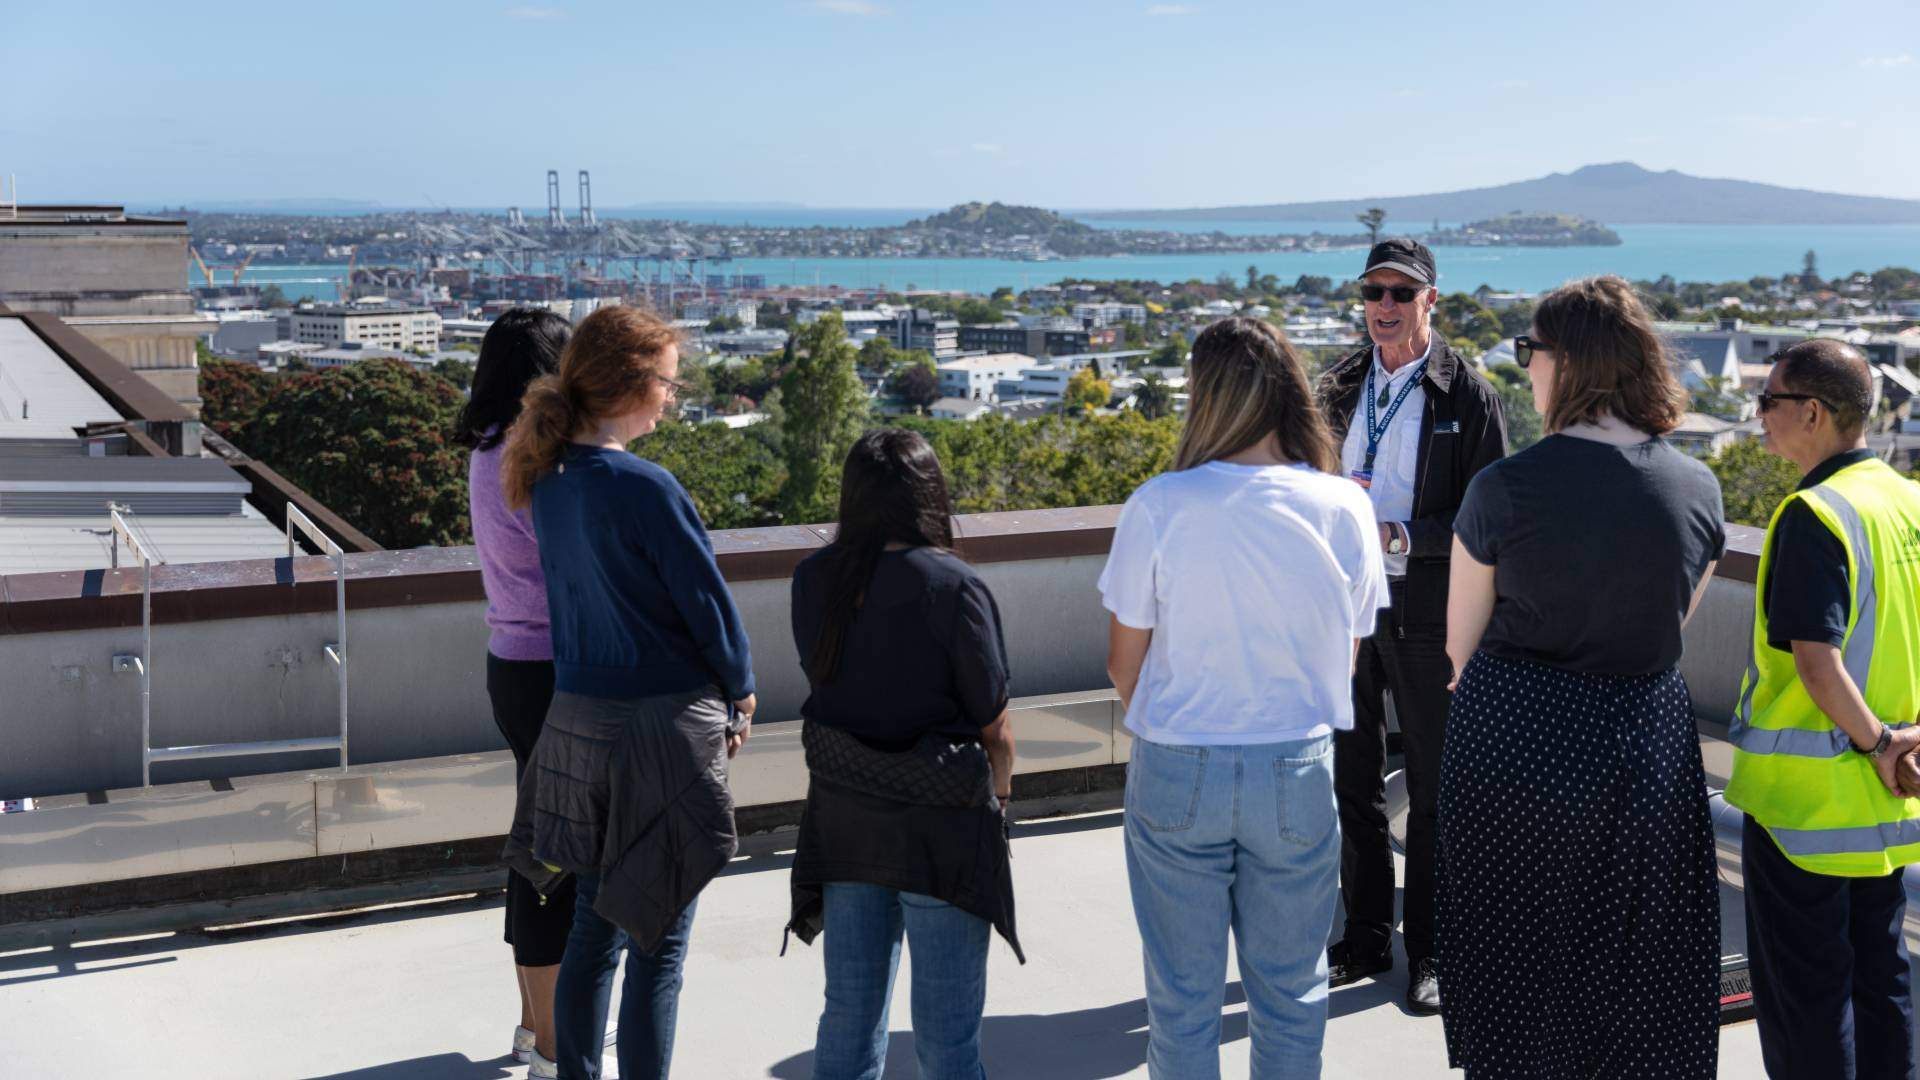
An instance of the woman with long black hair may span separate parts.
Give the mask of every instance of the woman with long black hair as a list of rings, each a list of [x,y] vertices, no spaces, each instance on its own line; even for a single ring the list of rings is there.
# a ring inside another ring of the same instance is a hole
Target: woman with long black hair
[[[955,554],[947,491],[939,462],[923,436],[886,428],[863,435],[846,458],[836,539],[796,568],[792,588],[792,628],[812,692],[802,708],[810,786],[793,868],[791,930],[807,942],[825,932],[826,1005],[819,1024],[814,1063],[815,1080],[877,1078],[885,1068],[888,1010],[903,934],[913,953],[912,1019],[920,1076],[928,1080],[977,1080],[984,1075],[978,1051],[990,930],[997,929],[1025,962],[1017,942],[1004,810],[1009,794],[1015,745],[1006,712],[1008,672],[997,605],[983,581]]]
[[[505,433],[519,415],[526,388],[537,377],[554,373],[571,329],[567,320],[547,309],[515,308],[500,315],[486,331],[476,365],[469,399],[458,420],[454,440],[470,449],[470,515],[487,603],[486,617],[490,632],[486,660],[486,683],[495,722],[514,755],[517,781],[533,752],[554,691],[553,653],[545,584],[531,515],[509,509],[501,491],[500,468]],[[505,941],[512,947],[522,1014],[513,1036],[512,1055],[550,1075],[554,1054],[553,1006],[554,986],[571,923],[574,898],[571,879],[545,904],[524,876],[509,871],[505,909]]]

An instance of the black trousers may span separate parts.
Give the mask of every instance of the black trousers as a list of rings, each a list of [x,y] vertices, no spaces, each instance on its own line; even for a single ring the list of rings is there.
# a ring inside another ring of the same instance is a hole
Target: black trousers
[[[1906,898],[1902,872],[1875,878],[1845,878],[1813,873],[1793,865],[1754,818],[1744,818],[1742,852],[1748,951],[1763,1061],[1770,1080],[1911,1080],[1916,1066],[1908,950],[1903,935]]]
[[[515,759],[516,789],[536,744],[554,693],[554,668],[551,661],[507,661],[489,653],[487,657],[487,688],[496,725],[508,743]],[[512,946],[516,965],[523,967],[544,967],[561,963],[575,905],[575,889],[572,877],[544,904],[528,879],[508,870],[504,940]]]
[[[1440,768],[1445,723],[1450,703],[1451,666],[1445,652],[1445,623],[1406,623],[1404,586],[1396,580],[1391,587],[1392,607],[1382,613],[1374,634],[1360,645],[1353,684],[1355,727],[1334,735],[1335,791],[1342,834],[1341,886],[1346,920],[1345,940],[1360,955],[1390,950],[1394,913],[1395,879],[1386,813],[1384,783],[1387,748],[1386,693],[1392,692],[1401,732],[1410,805],[1408,826],[1403,938],[1409,961],[1433,956],[1435,853]]]

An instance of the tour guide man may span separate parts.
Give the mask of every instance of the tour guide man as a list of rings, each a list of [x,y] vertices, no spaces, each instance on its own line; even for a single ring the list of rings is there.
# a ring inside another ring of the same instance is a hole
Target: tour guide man
[[[1428,1016],[1440,1010],[1433,958],[1434,866],[1439,769],[1452,674],[1445,643],[1453,520],[1469,482],[1480,469],[1505,455],[1505,425],[1498,395],[1485,378],[1429,330],[1429,317],[1438,296],[1433,255],[1422,243],[1395,237],[1372,246],[1359,286],[1372,344],[1329,369],[1320,386],[1321,405],[1342,445],[1342,472],[1367,489],[1374,507],[1389,577],[1391,608],[1358,651],[1354,681],[1355,727],[1334,734],[1336,795],[1342,834],[1341,882],[1346,916],[1345,938],[1329,948],[1330,984],[1338,986],[1390,969],[1395,883],[1384,797],[1386,719],[1383,695],[1391,691],[1402,736],[1410,801],[1403,935],[1410,971],[1407,1001],[1411,1011]]]
[[[1920,801],[1898,793],[1917,776],[1903,759],[1920,740],[1920,487],[1868,451],[1863,429],[1874,402],[1873,378],[1860,353],[1842,342],[1816,339],[1789,348],[1776,360],[1759,403],[1770,449],[1797,464],[1805,479],[1773,515],[1759,567],[1751,658],[1728,737],[1736,749],[1727,800],[1745,812],[1742,855],[1748,944],[1763,1062],[1773,1080],[1911,1077],[1915,1067],[1902,866],[1920,860]]]

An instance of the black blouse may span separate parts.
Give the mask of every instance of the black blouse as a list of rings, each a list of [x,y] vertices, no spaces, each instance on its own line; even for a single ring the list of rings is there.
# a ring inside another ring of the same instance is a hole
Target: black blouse
[[[928,733],[975,734],[998,717],[1008,701],[1008,668],[999,611],[991,593],[971,567],[950,552],[925,547],[884,552],[844,640],[837,672],[824,684],[808,676],[811,692],[801,711],[808,719],[840,728],[881,747],[903,747]],[[793,575],[791,608],[794,639],[803,667],[811,656],[824,620],[829,578],[825,561],[836,555],[831,547],[802,561]]]

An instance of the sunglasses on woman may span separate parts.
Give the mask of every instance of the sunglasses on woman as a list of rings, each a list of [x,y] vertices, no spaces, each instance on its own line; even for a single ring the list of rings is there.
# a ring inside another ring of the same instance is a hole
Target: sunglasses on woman
[[[1387,286],[1362,283],[1358,289],[1364,301],[1377,303],[1390,293],[1397,304],[1410,304],[1426,288],[1418,286]]]
[[[1523,370],[1529,368],[1536,352],[1552,352],[1551,347],[1545,343],[1522,334],[1514,339],[1514,351],[1516,364]]]

